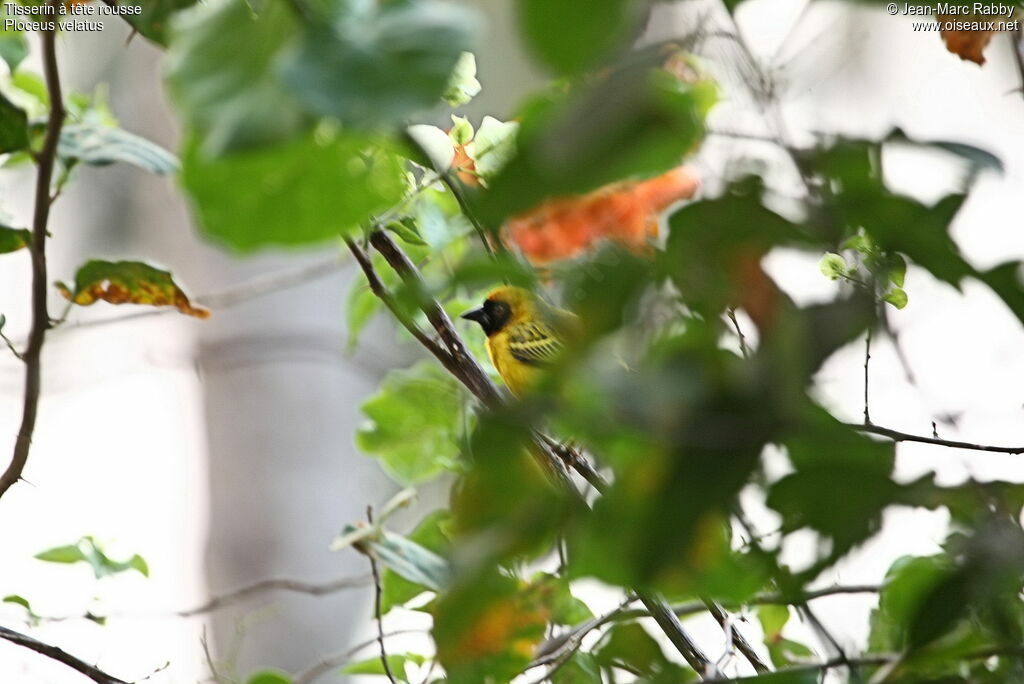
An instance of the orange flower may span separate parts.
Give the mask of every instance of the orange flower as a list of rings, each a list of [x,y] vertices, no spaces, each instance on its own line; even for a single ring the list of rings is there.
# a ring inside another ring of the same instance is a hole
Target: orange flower
[[[517,246],[532,263],[539,264],[574,257],[603,239],[611,240],[637,250],[646,246],[650,238],[658,234],[658,215],[676,201],[693,197],[698,187],[698,181],[692,169],[681,167],[652,179],[619,183],[605,187],[583,196],[549,200],[533,210],[510,219],[505,226],[505,238]]]

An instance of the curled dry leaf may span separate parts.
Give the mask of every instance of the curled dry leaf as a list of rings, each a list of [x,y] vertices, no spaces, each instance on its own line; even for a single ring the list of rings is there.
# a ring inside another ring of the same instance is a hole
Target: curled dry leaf
[[[115,262],[91,260],[77,271],[73,290],[61,282],[56,285],[65,298],[80,306],[88,306],[99,300],[114,304],[128,303],[155,306],[173,306],[183,314],[205,319],[210,316],[210,311],[193,305],[185,293],[174,281],[171,274],[141,262],[127,261]]]
[[[574,257],[603,240],[611,240],[637,250],[644,248],[650,239],[658,234],[658,215],[675,202],[692,197],[700,184],[692,168],[681,167],[651,179],[619,183],[602,188],[583,196],[550,200],[533,210],[510,219],[505,227],[504,238],[519,248],[532,263],[539,264]]]
[[[940,32],[948,51],[959,56],[963,60],[973,62],[981,66],[986,61],[983,52],[997,31],[983,30],[947,30],[943,29]],[[939,15],[937,18],[941,26],[947,26],[952,22],[967,23],[976,22],[975,15],[962,16],[958,15]],[[978,15],[977,22],[984,26],[986,17]]]

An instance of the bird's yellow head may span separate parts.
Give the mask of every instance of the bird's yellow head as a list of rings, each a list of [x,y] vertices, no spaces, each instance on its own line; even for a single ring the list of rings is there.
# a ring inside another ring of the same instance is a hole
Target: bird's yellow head
[[[514,325],[524,320],[536,317],[538,309],[538,303],[533,293],[525,289],[513,286],[504,286],[492,290],[487,296],[481,307],[462,314],[462,318],[477,322],[489,337],[501,331],[510,325]]]

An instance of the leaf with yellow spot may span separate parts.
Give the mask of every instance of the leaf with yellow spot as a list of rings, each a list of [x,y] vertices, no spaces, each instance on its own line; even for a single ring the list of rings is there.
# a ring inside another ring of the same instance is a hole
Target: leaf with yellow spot
[[[114,304],[128,303],[155,306],[173,306],[181,313],[203,319],[209,317],[211,311],[193,305],[185,293],[174,281],[171,274],[141,262],[127,261],[115,262],[91,260],[77,271],[73,290],[66,285],[58,282],[57,286],[65,298],[80,306],[88,306],[99,300]]]
[[[23,229],[16,229],[0,226],[0,254],[13,252],[28,246],[31,239],[31,235],[30,231]]]
[[[433,635],[437,646],[438,659],[444,667],[452,684],[478,684],[489,679],[496,681],[509,681],[526,667],[534,656],[535,649],[542,639],[550,614],[543,587],[530,584],[490,571],[470,581],[458,584],[440,598],[434,611]]]

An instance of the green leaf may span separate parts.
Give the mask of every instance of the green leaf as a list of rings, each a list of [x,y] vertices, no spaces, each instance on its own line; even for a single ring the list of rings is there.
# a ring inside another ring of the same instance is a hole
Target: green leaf
[[[832,280],[837,280],[847,274],[848,266],[845,260],[841,255],[829,252],[824,255],[819,263],[819,268],[823,275]]]
[[[290,676],[283,672],[275,670],[265,670],[253,674],[246,680],[246,684],[291,684],[292,680]]]
[[[616,50],[625,47],[628,40],[635,32],[641,17],[640,4],[632,0],[562,0],[556,3],[545,0],[519,0],[518,5],[521,32],[533,55],[545,65],[560,74],[574,75],[599,64]]]
[[[385,614],[396,606],[402,605],[426,591],[430,591],[430,587],[410,581],[390,568],[385,568],[381,578],[381,611]],[[408,540],[440,556],[447,554],[450,544],[442,528],[449,520],[448,511],[435,511],[424,518],[408,536]]]
[[[203,3],[176,16],[166,60],[167,81],[172,95],[189,129],[197,134],[199,146],[205,155],[214,156],[229,151],[287,140],[309,127],[310,119],[290,94],[277,69],[281,51],[299,32],[293,13],[286,2],[270,2],[257,16],[245,0],[227,0],[219,3]],[[243,181],[234,188],[246,187]],[[299,205],[291,201],[289,208]]]
[[[388,474],[403,485],[410,485],[430,480],[445,471],[457,469],[459,461],[458,439],[462,428],[462,406],[464,398],[459,382],[432,363],[423,361],[409,370],[389,372],[378,393],[363,404],[362,411],[371,422],[357,430],[356,441],[360,449],[377,457]]]
[[[358,544],[368,546],[380,563],[408,581],[434,591],[441,591],[451,582],[451,570],[446,560],[435,553],[403,536],[384,530],[378,535],[373,536]]]
[[[629,671],[635,672],[650,681],[667,684],[674,682],[685,682],[698,679],[693,671],[679,665],[668,659],[660,645],[639,623],[629,622],[616,625],[605,634],[594,648],[593,652],[599,664],[605,667],[623,667]]]
[[[118,5],[125,7],[141,7],[141,12],[137,14],[122,14],[122,18],[140,34],[162,46],[166,46],[168,41],[169,27],[170,22],[175,13],[195,5],[198,0],[148,0],[144,3],[138,3],[134,0],[118,0]]]
[[[11,73],[15,73],[18,67],[29,54],[29,49],[27,41],[22,32],[6,27],[6,21],[11,15],[7,12],[6,7],[0,7],[0,57],[7,65]]]
[[[477,65],[475,55],[471,52],[465,51],[460,54],[449,80],[447,88],[441,97],[452,107],[457,107],[467,104],[481,91],[482,87],[477,78]]]
[[[905,308],[908,302],[908,295],[904,290],[898,287],[895,287],[883,296],[883,300],[893,305],[897,309],[901,309]]]
[[[296,49],[284,59],[281,74],[289,88],[308,110],[348,122],[373,127],[405,121],[412,113],[434,106],[446,92],[461,55],[470,48],[470,39],[477,26],[474,15],[465,8],[427,0],[408,0],[403,2],[371,3],[342,0],[328,22],[308,24]]]
[[[479,684],[483,682],[510,682],[532,659],[534,649],[544,636],[547,614],[541,593],[536,587],[524,586],[517,580],[502,574],[494,567],[485,569],[453,587],[439,598],[434,611],[433,637],[437,647],[438,660],[445,668],[450,684]]]
[[[32,611],[31,606],[28,600],[19,595],[12,594],[5,596],[2,600],[2,602],[16,604],[24,607],[31,615]]]
[[[69,564],[88,560],[86,556],[77,544],[55,547],[35,554],[34,558],[48,562]]]
[[[555,672],[550,681],[554,684],[602,684],[603,680],[601,676],[600,665],[596,657],[590,653],[578,651],[561,667]]]
[[[420,236],[417,230],[415,219],[407,217],[399,221],[393,221],[389,222],[386,228],[407,244],[421,246],[427,246],[427,243]]]
[[[4,226],[0,226],[0,254],[10,253],[26,247],[31,243],[31,231],[24,229],[15,229]]]
[[[496,175],[509,161],[515,154],[516,137],[519,129],[519,123],[514,121],[503,122],[490,116],[485,116],[482,121],[472,140],[466,147],[466,154],[474,160],[475,171],[483,180],[488,181]]]
[[[156,144],[121,129],[93,124],[71,124],[62,128],[58,149],[58,155],[67,160],[75,160],[96,166],[103,166],[119,162],[127,163],[159,175],[165,175],[177,171],[179,164],[177,158]]]
[[[780,636],[768,645],[769,656],[774,666],[780,668],[792,665],[801,662],[805,662],[814,656],[813,650],[804,644]]]
[[[186,147],[183,157],[182,181],[193,201],[193,207],[203,231],[209,238],[241,251],[276,245],[303,245],[321,242],[352,231],[376,213],[384,211],[400,199],[405,188],[400,161],[390,151],[386,141],[324,131],[321,135],[308,135],[291,142],[235,153],[216,159],[205,158],[194,141]]]
[[[2,94],[0,94],[0,153],[8,153],[26,149],[29,147],[28,119],[25,111],[18,107]]]
[[[173,306],[181,313],[199,318],[206,318],[211,314],[208,310],[192,304],[186,294],[174,280],[172,274],[141,262],[129,261],[112,262],[99,260],[91,260],[77,270],[73,289],[58,281],[57,287],[65,298],[79,306],[89,306],[100,300],[115,304],[129,303],[151,306]]]
[[[424,657],[416,654],[388,654],[387,658],[390,671],[398,681],[409,682],[406,670],[406,663],[411,662],[417,664],[424,662]],[[351,674],[378,675],[385,676],[386,674],[381,657],[377,656],[347,665],[343,670],[344,673]]]
[[[888,569],[879,599],[879,605],[872,613],[870,622],[869,647],[872,651],[889,652],[902,650],[906,645],[906,627],[927,594],[952,569],[949,559],[941,555],[927,557],[915,557],[905,556],[897,559]]]
[[[569,580],[564,577],[560,577],[546,573],[539,573],[530,580],[535,585],[539,586],[546,592],[545,600],[550,607],[550,620],[552,624],[563,625],[576,625],[594,617],[593,613],[584,602],[572,595]]]
[[[785,605],[762,605],[757,607],[756,612],[767,641],[775,640],[781,635],[782,631],[790,617],[789,607]]]

